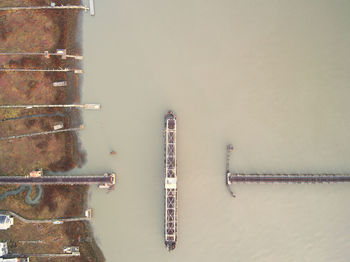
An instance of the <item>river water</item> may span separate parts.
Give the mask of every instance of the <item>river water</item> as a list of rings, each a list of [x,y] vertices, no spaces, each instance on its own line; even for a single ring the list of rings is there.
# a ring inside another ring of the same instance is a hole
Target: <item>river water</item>
[[[93,225],[97,240],[108,261],[255,261],[316,261],[320,262],[350,261],[350,184],[290,185],[243,184],[232,186],[238,197],[233,200],[225,186],[225,149],[227,142],[236,146],[231,159],[231,170],[243,172],[313,172],[350,173],[350,139],[350,71],[350,1],[299,0],[295,1],[180,0],[176,1],[151,0],[147,1],[118,0],[114,1],[95,1],[96,17],[84,16],[84,68],[83,103],[102,103],[102,110],[84,112],[85,129],[81,134],[82,145],[87,152],[87,163],[78,173],[98,173],[115,170],[118,175],[117,189],[108,194],[98,189],[92,189],[90,204],[95,209]],[[163,243],[163,117],[168,109],[174,110],[178,118],[179,239],[177,248],[169,254]],[[118,152],[115,156],[108,155],[111,150]]]

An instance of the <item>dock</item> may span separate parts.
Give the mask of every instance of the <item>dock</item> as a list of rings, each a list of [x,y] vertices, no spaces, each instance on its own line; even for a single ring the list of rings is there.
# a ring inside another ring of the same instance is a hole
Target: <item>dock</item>
[[[20,109],[24,109],[43,108],[76,108],[92,110],[98,110],[102,107],[101,106],[100,104],[33,104],[31,105],[0,105],[0,109],[16,108]]]
[[[2,52],[1,51],[0,56],[19,56],[17,55],[24,56],[44,56],[45,58],[49,58],[52,56],[59,56],[64,60],[68,58],[72,58],[78,60],[82,60],[83,58],[83,56],[79,55],[71,55],[67,54],[67,50],[65,49],[56,49],[56,52],[51,52],[47,51],[41,52]]]
[[[48,176],[48,175],[36,177],[28,176],[0,176],[0,185],[72,185],[70,186],[77,185],[90,185],[95,184],[102,188],[109,188],[109,189],[113,188],[116,182],[116,173],[105,173],[104,175],[96,176],[97,175],[89,176]]]
[[[227,146],[226,153],[226,184],[230,194],[234,197],[236,196],[231,188],[231,184],[246,183],[292,183],[297,184],[306,183],[310,184],[321,183],[343,183],[350,182],[350,175],[342,174],[287,174],[253,174],[235,173],[230,171],[229,162],[231,153],[234,147],[231,144]]]
[[[0,72],[73,72],[76,74],[81,74],[83,73],[82,69],[73,69],[69,68],[57,69],[44,69],[26,68],[0,68]]]
[[[31,133],[18,135],[4,137],[0,137],[0,141],[13,141],[14,139],[18,139],[28,137],[33,137],[37,136],[54,134],[68,132],[76,132],[81,130],[85,127],[82,125],[80,127],[63,129],[57,130],[47,131]]]
[[[56,5],[56,4],[52,2],[51,5],[33,6],[26,6],[8,7],[4,7],[0,8],[0,11],[15,11],[30,10],[34,11],[39,10],[82,10],[86,12],[89,10],[90,11],[90,15],[93,16],[95,15],[94,0],[89,0],[89,7],[85,5],[69,5],[71,4],[65,5]]]
[[[272,175],[268,174],[237,174],[227,173],[227,184],[238,183],[298,183],[333,183],[350,182],[350,175],[334,174],[276,174]]]
[[[29,219],[22,216],[14,212],[5,210],[0,210],[0,214],[3,215],[9,215],[14,217],[20,220],[25,223],[34,224],[62,224],[66,222],[72,222],[87,221],[91,220],[91,216],[89,215],[79,217],[61,218],[41,219]],[[87,212],[85,213],[89,214],[91,213],[91,209],[89,209],[85,211]]]

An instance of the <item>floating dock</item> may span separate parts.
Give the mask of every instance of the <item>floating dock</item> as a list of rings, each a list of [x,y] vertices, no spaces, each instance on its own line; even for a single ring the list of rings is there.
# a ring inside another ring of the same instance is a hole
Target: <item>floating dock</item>
[[[175,114],[170,110],[165,116],[165,186],[165,206],[164,237],[165,245],[168,251],[175,249],[177,241],[177,220],[178,215],[177,208],[177,180],[176,165],[177,167],[176,158],[176,118]]]

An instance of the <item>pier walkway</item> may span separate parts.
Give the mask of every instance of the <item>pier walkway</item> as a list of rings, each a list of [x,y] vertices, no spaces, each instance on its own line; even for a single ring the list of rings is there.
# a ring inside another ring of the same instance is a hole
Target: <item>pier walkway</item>
[[[42,176],[38,177],[22,176],[0,176],[0,185],[34,185],[32,184],[39,185],[81,185],[96,184],[101,187],[106,188],[113,187],[115,183],[116,178],[114,173],[107,173],[101,176]]]
[[[331,183],[350,182],[350,175],[334,174],[276,174],[272,175],[266,174],[231,174],[229,171],[227,174],[227,184],[238,183]]]
[[[226,184],[230,194],[234,197],[236,197],[230,186],[233,183],[294,183],[298,184],[305,183],[339,183],[350,182],[350,175],[340,174],[246,174],[234,173],[230,172],[229,162],[231,154],[233,150],[233,145],[229,144],[226,149]]]
[[[64,222],[72,222],[83,221],[87,221],[91,219],[91,210],[87,210],[88,212],[86,213],[90,215],[88,216],[79,217],[67,218],[62,218],[42,219],[29,219],[25,218],[14,212],[5,210],[0,210],[0,214],[3,215],[10,215],[17,218],[18,219],[25,223],[53,223],[58,221],[63,223]]]
[[[5,137],[0,137],[0,141],[10,140],[8,141],[10,141],[14,139],[18,139],[26,137],[31,137],[43,135],[47,135],[59,133],[68,132],[73,132],[82,130],[85,127],[82,125],[79,127],[73,128],[63,129],[48,131],[31,133],[27,134],[17,135]]]
[[[71,4],[65,5],[56,5],[52,3],[51,5],[35,6],[24,6],[2,7],[1,6],[0,11],[11,11],[30,10],[84,10],[85,12],[89,10],[91,16],[94,16],[95,14],[94,4],[94,0],[89,0],[89,7],[86,5],[69,5]]]
[[[40,104],[20,105],[16,104],[14,105],[0,105],[0,109],[9,109],[7,108],[24,109],[43,108],[77,108],[93,110],[98,110],[102,107],[101,106],[100,104]]]
[[[0,72],[73,72],[76,74],[81,74],[84,72],[80,69],[72,69],[68,68],[60,69],[43,69],[25,68],[0,68]]]
[[[50,259],[51,258],[62,257],[60,258],[69,257],[73,257],[80,256],[80,253],[74,253],[68,254],[64,253],[60,254],[59,253],[57,254],[20,254],[17,256],[27,257],[31,257],[46,258]]]
[[[82,10],[86,11],[90,9],[86,6],[80,5],[62,5],[60,6],[29,6],[11,7],[4,7],[0,8],[0,11],[12,11],[29,10],[58,10],[75,9]]]

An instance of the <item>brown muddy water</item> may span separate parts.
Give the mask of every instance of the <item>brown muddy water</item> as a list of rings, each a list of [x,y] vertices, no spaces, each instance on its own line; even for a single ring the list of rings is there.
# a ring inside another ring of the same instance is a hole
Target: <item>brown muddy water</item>
[[[87,162],[79,173],[97,173],[114,170],[119,174],[115,192],[107,194],[102,190],[92,189],[90,203],[96,212],[93,224],[95,235],[108,261],[243,261],[247,262],[268,261],[304,261],[333,262],[348,261],[350,256],[350,184],[293,185],[287,184],[243,184],[233,186],[238,198],[231,198],[225,186],[225,149],[227,142],[236,145],[231,160],[231,170],[243,172],[297,173],[310,172],[350,173],[350,86],[350,1],[299,0],[295,1],[201,1],[197,0],[163,1],[159,0],[141,1],[119,0],[115,1],[95,1],[96,17],[84,17],[84,65],[83,102],[102,103],[102,110],[98,112],[84,112],[85,129],[81,134],[82,143],[87,152]],[[178,247],[168,254],[163,243],[163,117],[168,109],[174,110],[178,118],[179,237]],[[111,150],[118,152],[115,156],[108,155]]]

